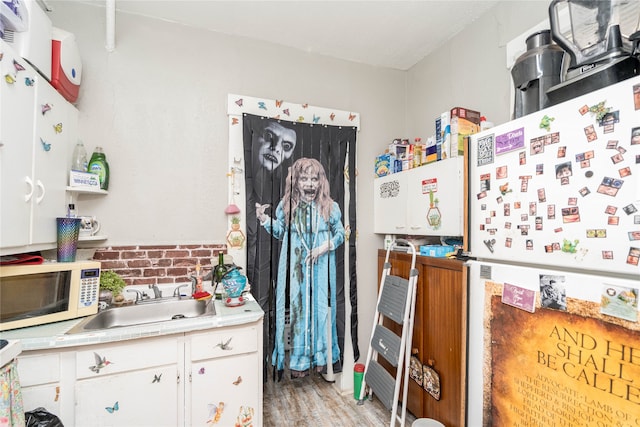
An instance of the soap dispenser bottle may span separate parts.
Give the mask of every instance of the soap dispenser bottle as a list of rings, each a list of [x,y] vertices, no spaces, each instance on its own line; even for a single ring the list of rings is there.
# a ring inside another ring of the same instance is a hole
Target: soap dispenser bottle
[[[94,151],[89,162],[88,167],[88,172],[98,175],[100,183],[100,188],[104,190],[108,190],[109,182],[109,166],[106,159],[106,156],[103,151],[102,147],[97,146]]]

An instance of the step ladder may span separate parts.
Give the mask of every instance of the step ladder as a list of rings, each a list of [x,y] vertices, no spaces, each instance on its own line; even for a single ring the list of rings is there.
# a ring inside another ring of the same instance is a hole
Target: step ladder
[[[416,258],[416,251],[413,244],[403,239],[397,239],[392,242],[387,250],[381,278],[376,311],[374,318],[370,344],[366,360],[364,379],[360,390],[359,405],[363,404],[367,386],[370,400],[374,393],[391,413],[390,427],[394,427],[397,421],[404,427],[405,423],[409,377],[409,366],[413,333],[417,280],[419,271],[415,268]],[[389,253],[400,244],[407,246],[412,255],[411,266],[408,279],[391,275],[391,264],[389,260]],[[402,326],[402,335],[398,335],[383,324],[385,317]],[[380,355],[397,370],[395,379],[379,362]],[[398,403],[400,387],[404,374],[404,380],[401,415],[398,415]]]

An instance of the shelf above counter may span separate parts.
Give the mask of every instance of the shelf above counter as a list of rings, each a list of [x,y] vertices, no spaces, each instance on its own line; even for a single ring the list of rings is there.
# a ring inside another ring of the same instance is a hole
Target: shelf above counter
[[[84,194],[88,194],[107,195],[108,191],[107,190],[92,188],[94,187],[71,186],[67,186],[65,190],[71,193]]]

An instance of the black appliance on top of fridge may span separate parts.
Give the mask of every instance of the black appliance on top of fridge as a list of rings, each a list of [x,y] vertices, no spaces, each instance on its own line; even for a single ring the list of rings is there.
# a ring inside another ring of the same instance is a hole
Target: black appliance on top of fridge
[[[548,107],[613,84],[640,74],[640,66],[638,44],[640,40],[640,1],[633,0],[553,0],[549,7],[549,15],[552,39],[568,54],[564,61],[569,61],[560,83],[548,89],[546,94],[550,102]]]

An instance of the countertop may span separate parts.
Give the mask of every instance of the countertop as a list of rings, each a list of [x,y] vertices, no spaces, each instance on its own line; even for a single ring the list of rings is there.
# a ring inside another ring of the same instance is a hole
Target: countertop
[[[214,300],[216,315],[196,318],[188,318],[133,326],[121,327],[81,333],[65,334],[85,318],[81,318],[32,327],[0,332],[0,338],[8,340],[19,340],[23,351],[51,349],[112,342],[134,339],[161,336],[245,324],[258,321],[264,316],[264,312],[253,298],[249,297],[244,305],[236,307],[227,307],[219,300]]]

